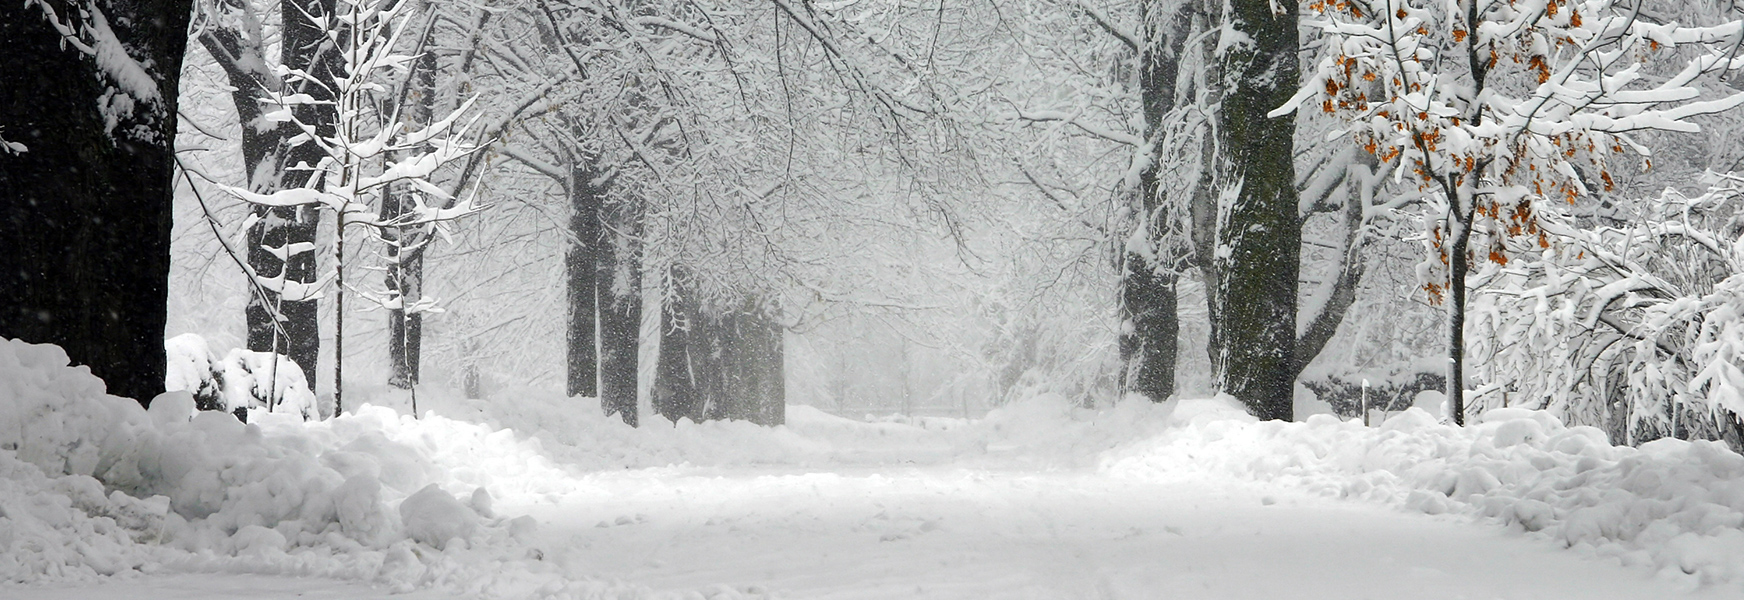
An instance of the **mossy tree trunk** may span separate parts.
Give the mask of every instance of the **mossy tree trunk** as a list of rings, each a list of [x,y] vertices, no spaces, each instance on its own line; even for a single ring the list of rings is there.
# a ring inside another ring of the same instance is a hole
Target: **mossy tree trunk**
[[[1218,117],[1220,218],[1217,224],[1215,261],[1221,278],[1212,315],[1218,323],[1219,367],[1219,389],[1239,399],[1259,419],[1292,419],[1298,280],[1301,232],[1294,164],[1294,116],[1268,118],[1266,113],[1285,103],[1297,90],[1299,77],[1296,4],[1258,0],[1232,0],[1226,4],[1224,37],[1234,39],[1225,45],[1220,63],[1226,87]]]

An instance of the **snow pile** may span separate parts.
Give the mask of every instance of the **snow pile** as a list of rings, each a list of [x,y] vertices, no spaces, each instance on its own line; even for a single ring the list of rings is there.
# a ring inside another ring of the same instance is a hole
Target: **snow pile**
[[[299,415],[305,420],[316,417],[316,399],[301,369],[288,357],[269,352],[254,352],[239,348],[232,349],[222,358],[212,351],[203,337],[188,333],[169,338],[165,343],[168,365],[165,390],[191,392],[200,409],[233,412],[240,408],[266,412],[286,412]]]
[[[1424,410],[1413,408],[1373,428],[1319,414],[1302,423],[1257,422],[1232,403],[1218,400],[1185,400],[1156,416],[1170,425],[1161,435],[1131,442],[1105,454],[1103,470],[1118,476],[1162,480],[1209,475],[1297,485],[1326,495],[1372,500],[1435,514],[1451,512],[1489,517],[1557,541],[1580,552],[1612,557],[1627,565],[1647,567],[1688,587],[1744,580],[1744,459],[1717,442],[1661,440],[1636,448],[1611,446],[1602,431],[1591,427],[1567,427],[1547,412],[1512,408],[1489,411],[1476,424],[1463,428],[1440,424]]]
[[[563,594],[587,598],[630,588],[565,576],[557,567],[533,560],[539,553],[525,542],[535,528],[531,519],[495,516],[488,486],[515,481],[569,481],[536,452],[536,445],[478,425],[441,419],[416,421],[381,408],[363,407],[357,414],[314,424],[280,412],[246,425],[224,412],[194,412],[192,394],[177,391],[159,396],[148,413],[134,401],[105,394],[103,383],[82,367],[68,367],[66,354],[56,347],[0,339],[0,583],[64,581],[160,570],[261,573],[371,580],[401,588],[436,587],[494,597]],[[515,494],[543,491],[541,484],[506,484]]]

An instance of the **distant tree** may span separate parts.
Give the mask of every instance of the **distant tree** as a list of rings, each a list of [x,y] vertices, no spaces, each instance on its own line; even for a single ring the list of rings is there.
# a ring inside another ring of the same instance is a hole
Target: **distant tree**
[[[186,0],[29,0],[0,7],[0,36],[6,48],[0,72],[0,243],[0,336],[63,346],[74,363],[87,365],[108,383],[110,392],[147,403],[164,388],[166,363],[163,341],[166,318],[178,86],[192,4]]]

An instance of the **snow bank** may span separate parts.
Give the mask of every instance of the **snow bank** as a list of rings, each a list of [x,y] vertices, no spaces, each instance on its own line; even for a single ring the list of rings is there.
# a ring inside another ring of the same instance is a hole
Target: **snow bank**
[[[255,412],[246,426],[225,412],[195,412],[190,392],[165,393],[147,413],[133,401],[104,394],[103,384],[57,348],[0,340],[0,583],[74,580],[163,569],[309,575],[378,581],[402,588],[436,587],[488,597],[646,597],[647,588],[588,579],[586,565],[555,565],[541,559],[530,518],[497,515],[492,504],[526,505],[589,492],[590,472],[675,465],[716,466],[773,464],[804,466],[929,463],[1094,469],[1113,476],[1154,480],[1234,477],[1423,511],[1488,517],[1584,552],[1655,570],[1688,586],[1744,582],[1744,459],[1716,443],[1663,440],[1637,448],[1612,447],[1596,428],[1565,426],[1547,413],[1515,409],[1492,411],[1468,428],[1443,425],[1416,408],[1372,428],[1318,414],[1301,423],[1257,422],[1228,400],[1128,401],[1103,410],[1076,407],[1061,397],[1041,396],[1004,406],[981,419],[859,422],[800,406],[789,407],[787,426],[770,428],[735,422],[671,423],[652,416],[637,430],[601,413],[596,401],[528,391],[502,393],[487,402],[423,393],[419,405],[435,408],[420,420],[369,404],[339,418],[309,423],[292,414]]]
[[[1626,565],[1647,567],[1688,587],[1744,582],[1744,459],[1717,442],[1661,440],[1635,448],[1610,446],[1604,433],[1593,427],[1566,427],[1547,412],[1512,408],[1489,411],[1474,425],[1463,428],[1440,424],[1423,409],[1414,408],[1372,428],[1324,415],[1311,416],[1305,423],[1257,422],[1228,401],[1184,400],[1176,408],[1153,415],[1170,426],[1159,435],[1136,440],[1104,454],[1102,468],[1115,476],[1163,480],[1210,475],[1295,485],[1330,496],[1372,500],[1434,514],[1457,513],[1488,517],[1559,542],[1580,552],[1611,557]]]
[[[240,572],[371,580],[399,588],[438,587],[490,597],[567,596],[578,598],[640,594],[635,587],[577,579],[535,559],[540,553],[525,542],[534,529],[532,519],[494,516],[488,486],[518,481],[506,486],[522,494],[542,489],[526,481],[569,481],[537,452],[537,445],[475,424],[442,419],[417,421],[374,406],[334,420],[307,424],[297,415],[268,414],[247,426],[225,412],[194,412],[192,395],[183,390],[158,397],[149,413],[132,400],[106,395],[103,383],[82,367],[69,367],[66,355],[57,347],[0,340],[0,584],[67,581],[159,571]]]

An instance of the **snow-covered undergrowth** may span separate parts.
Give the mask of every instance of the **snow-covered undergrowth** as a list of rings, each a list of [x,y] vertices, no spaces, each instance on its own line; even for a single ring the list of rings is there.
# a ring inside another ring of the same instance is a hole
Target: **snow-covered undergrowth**
[[[1651,569],[1688,587],[1744,583],[1744,458],[1717,442],[1660,440],[1636,448],[1611,446],[1602,431],[1591,427],[1566,427],[1547,412],[1512,408],[1489,411],[1476,424],[1462,428],[1441,424],[1422,409],[1411,409],[1373,428],[1319,414],[1302,423],[1257,422],[1232,404],[1216,400],[1187,400],[1155,416],[1169,422],[1162,434],[1135,440],[1103,455],[1102,470],[1115,476],[1163,480],[1210,475],[1286,484],[1331,496],[1377,501],[1433,514],[1458,513],[1487,517],[1556,541],[1579,552],[1614,558],[1623,564]]]

